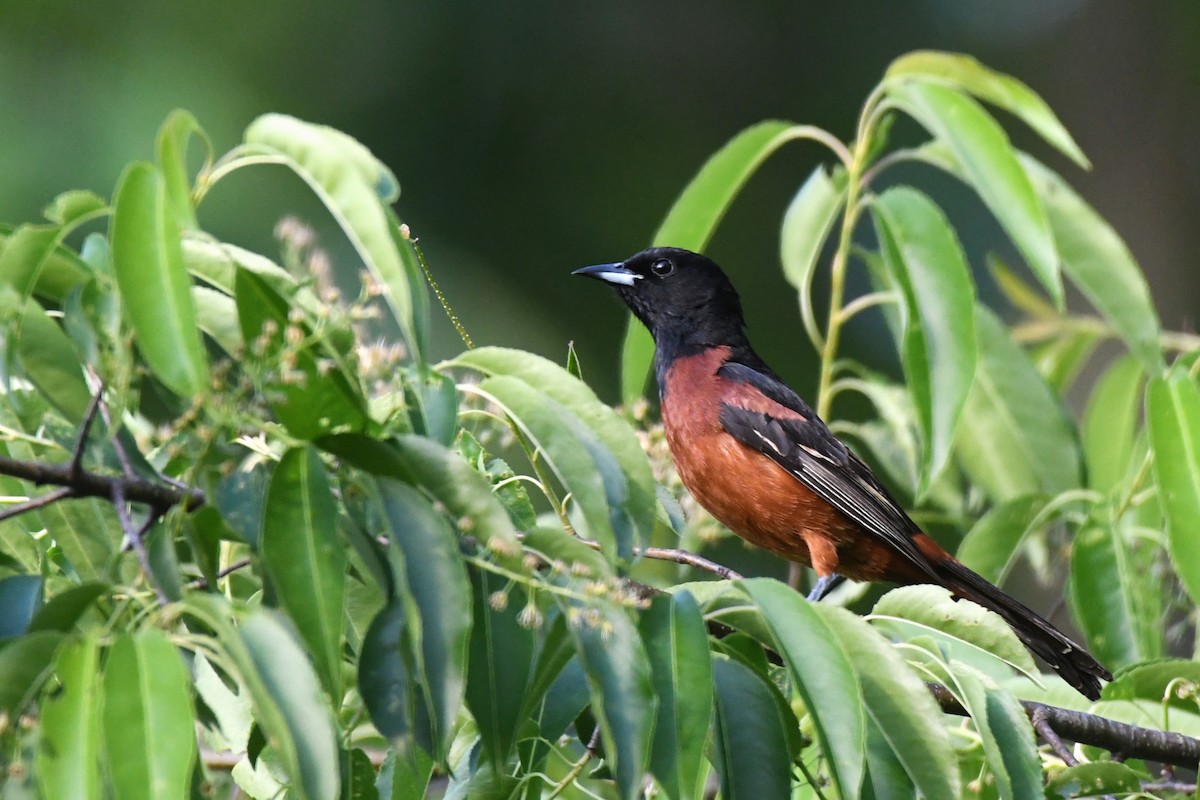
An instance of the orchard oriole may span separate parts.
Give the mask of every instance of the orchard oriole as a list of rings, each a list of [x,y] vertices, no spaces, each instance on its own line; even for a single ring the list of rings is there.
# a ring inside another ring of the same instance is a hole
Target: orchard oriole
[[[858,580],[937,584],[1002,616],[1028,648],[1084,695],[1095,700],[1101,691],[1098,679],[1111,680],[1111,674],[1085,650],[1037,614],[964,566],[918,527],[865,464],[838,439],[807,404],[764,363],[748,342],[740,299],[728,278],[714,262],[699,254],[677,248],[651,248],[622,262],[587,267],[574,273],[608,282],[650,331],[656,344],[655,367],[667,440],[682,481],[695,498],[722,523],[747,541],[813,568],[820,579],[808,599],[817,600],[842,576]]]

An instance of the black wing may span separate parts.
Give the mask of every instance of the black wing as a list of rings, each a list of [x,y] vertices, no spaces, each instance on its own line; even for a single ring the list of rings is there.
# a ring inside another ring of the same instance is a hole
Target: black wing
[[[721,405],[720,420],[723,428],[738,441],[768,456],[813,492],[869,532],[886,541],[923,571],[934,577],[933,567],[913,542],[913,537],[922,532],[862,461],[846,448],[798,395],[780,381],[742,364],[726,363],[719,372],[727,378],[750,384],[770,398],[801,415],[802,419],[780,418],[728,404]]]

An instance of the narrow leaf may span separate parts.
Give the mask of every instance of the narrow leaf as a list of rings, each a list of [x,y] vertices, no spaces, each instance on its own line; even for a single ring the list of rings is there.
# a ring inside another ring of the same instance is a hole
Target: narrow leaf
[[[358,688],[371,720],[379,732],[402,749],[414,726],[413,691],[416,685],[404,658],[404,631],[406,623],[405,600],[396,597],[377,613],[364,636],[358,662]],[[409,750],[418,749],[410,746]]]
[[[196,322],[190,291],[190,281],[184,264],[179,230],[168,206],[165,183],[161,174],[150,164],[139,163],[127,168],[118,185],[110,231],[113,263],[124,306],[140,351],[150,367],[169,389],[183,396],[201,394],[208,389],[208,365]]]
[[[1032,532],[1030,527],[1046,504],[1047,499],[1044,495],[1035,494],[1016,497],[996,505],[974,524],[960,543],[956,556],[964,564],[990,582],[1000,585],[1020,553],[1021,545]]]
[[[346,554],[336,532],[337,507],[324,467],[316,450],[307,447],[291,449],[284,454],[272,475],[266,498],[263,521],[262,555],[280,598],[317,666],[323,684],[332,697],[341,698],[341,646],[344,609]]]
[[[154,628],[147,628],[133,635],[121,635],[110,649],[105,666],[104,685],[104,725],[109,767],[116,795],[122,798],[186,798],[190,796],[191,774],[197,751],[194,708],[189,689],[190,680],[179,654],[163,633]]]
[[[1154,470],[1159,490],[1160,502],[1167,521],[1168,549],[1176,571],[1194,602],[1200,602],[1200,538],[1197,534],[1197,522],[1200,518],[1200,389],[1193,378],[1184,371],[1178,370],[1165,377],[1157,376],[1151,380],[1147,389],[1147,424],[1154,453]]]
[[[156,146],[158,165],[163,176],[167,202],[171,221],[180,231],[198,228],[191,197],[191,183],[187,161],[188,145],[192,136],[196,136],[205,147],[206,163],[211,161],[212,149],[206,134],[192,114],[186,110],[176,109],[170,113],[158,132]]]
[[[945,144],[961,168],[961,175],[976,191],[1012,240],[1058,307],[1063,304],[1063,291],[1054,237],[1044,208],[1002,128],[978,103],[955,89],[932,83],[904,79],[888,83],[888,94],[897,105],[914,118],[940,142]]]
[[[84,378],[80,360],[70,340],[56,322],[46,315],[45,309],[32,298],[25,301],[20,324],[20,333],[13,344],[26,377],[69,422],[75,423],[81,420],[92,396]]]
[[[44,797],[89,800],[101,798],[101,738],[99,645],[97,640],[89,637],[72,642],[59,652],[55,666],[59,687],[47,697],[41,707],[37,761],[38,780]]]
[[[0,641],[16,637],[26,632],[42,602],[43,580],[41,576],[33,575],[12,575],[0,580]]]
[[[927,448],[918,493],[923,494],[946,466],[962,410],[973,383],[977,358],[973,309],[976,295],[964,254],[944,214],[924,195],[906,186],[885,191],[873,204],[885,261],[901,287],[908,309],[902,353],[906,377],[920,416]]]
[[[784,721],[768,688],[761,677],[748,667],[728,657],[717,657],[712,661],[715,686],[715,764],[721,779],[721,797],[727,800],[783,800],[790,797],[792,759],[786,744],[788,738]]]
[[[794,197],[785,213],[781,229],[780,254],[784,277],[798,291],[801,315],[811,340],[815,342],[821,341],[814,313],[811,293],[812,279],[827,238],[845,202],[848,177],[843,169],[837,169],[830,173],[825,166],[818,166],[810,175]]]
[[[1090,488],[1106,493],[1114,489],[1127,474],[1131,466],[1144,392],[1142,366],[1134,357],[1126,356],[1114,362],[1097,383],[1088,402],[1081,428],[1083,450],[1086,456]]]
[[[761,611],[770,629],[779,652],[784,656],[795,688],[803,701],[841,797],[857,797],[863,781],[866,738],[866,714],[863,702],[863,689],[858,680],[855,668],[835,633],[807,601],[786,585],[773,580],[755,579],[741,583]]]

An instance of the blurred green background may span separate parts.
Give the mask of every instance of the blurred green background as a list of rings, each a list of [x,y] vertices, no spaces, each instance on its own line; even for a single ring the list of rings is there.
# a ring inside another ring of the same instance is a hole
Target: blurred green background
[[[245,125],[262,112],[278,111],[334,126],[360,139],[396,172],[403,189],[398,211],[420,238],[431,266],[477,342],[524,347],[562,362],[571,339],[577,343],[586,376],[608,401],[617,399],[616,361],[625,315],[616,300],[597,286],[568,276],[573,267],[621,258],[645,246],[673,199],[709,154],[745,126],[770,116],[819,125],[847,139],[866,94],[893,57],[916,48],[964,51],[1027,82],[1049,101],[1095,164],[1092,173],[1082,173],[1012,124],[1011,135],[1065,174],[1118,229],[1149,274],[1166,327],[1189,327],[1196,307],[1200,237],[1200,158],[1195,145],[1200,94],[1200,3],[1131,4],[1125,0],[916,0],[904,3],[701,0],[696,1],[327,3],[321,2],[171,3],[143,0],[109,3],[0,2],[0,96],[4,103],[0,160],[0,221],[27,222],[61,190],[84,187],[108,197],[124,163],[152,156],[155,130],[172,107],[191,109],[221,152],[236,144]],[[814,385],[811,353],[778,265],[778,227],[789,198],[823,153],[810,143],[784,150],[751,184],[716,235],[709,252],[732,273],[746,298],[752,336],[779,371],[805,389]],[[273,255],[272,227],[289,211],[329,231],[299,180],[263,168],[221,183],[201,208],[201,223],[217,236]],[[975,266],[1001,242],[1000,232],[964,190],[922,173],[913,177],[949,206]],[[461,348],[439,314],[437,357]],[[890,361],[860,337],[856,353],[878,367]],[[347,269],[355,269],[330,232],[326,244]]]

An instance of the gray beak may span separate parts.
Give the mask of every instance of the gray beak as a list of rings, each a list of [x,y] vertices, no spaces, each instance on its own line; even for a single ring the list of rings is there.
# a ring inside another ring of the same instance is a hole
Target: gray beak
[[[594,265],[575,270],[572,274],[586,276],[616,285],[631,286],[643,276],[625,267],[623,263],[617,263]]]

